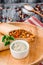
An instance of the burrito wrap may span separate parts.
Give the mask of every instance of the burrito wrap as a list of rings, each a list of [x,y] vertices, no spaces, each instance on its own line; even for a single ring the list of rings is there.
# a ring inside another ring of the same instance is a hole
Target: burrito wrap
[[[9,31],[10,33],[11,31],[21,29],[19,27],[11,25],[7,23],[1,23],[0,26],[0,33],[4,34],[5,35],[9,35]]]
[[[22,23],[18,22],[19,23],[9,23],[11,24],[5,23],[1,23],[0,26],[0,33],[3,33],[1,34],[0,35],[0,51],[3,50],[8,49],[10,47],[8,46],[4,46],[4,42],[3,44],[2,39],[3,35],[2,34],[6,35],[10,35],[8,34],[13,31],[23,30],[25,34],[25,32],[27,32],[31,33],[34,39],[34,41],[37,35],[36,31],[37,33],[37,29],[36,26],[26,23]],[[29,42],[33,39],[31,38],[14,38],[17,39],[23,39]]]
[[[11,25],[12,23],[11,24],[5,23],[1,23],[0,26],[0,33],[7,35],[9,35],[10,32],[16,30],[20,29],[25,30],[33,34],[34,35],[36,35],[36,27],[35,26],[24,22],[24,23],[17,22],[19,23],[15,22],[17,23],[13,23],[13,25]]]

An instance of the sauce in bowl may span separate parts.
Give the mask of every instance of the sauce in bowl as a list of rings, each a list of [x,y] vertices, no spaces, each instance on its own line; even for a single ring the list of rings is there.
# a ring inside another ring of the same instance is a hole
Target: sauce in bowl
[[[13,50],[18,51],[23,51],[27,49],[25,48],[27,48],[25,44],[21,42],[15,42],[17,43],[13,44],[13,47],[12,45]]]
[[[19,59],[25,58],[28,54],[29,52],[29,43],[24,40],[16,40],[12,42],[10,46],[10,50],[13,57]]]

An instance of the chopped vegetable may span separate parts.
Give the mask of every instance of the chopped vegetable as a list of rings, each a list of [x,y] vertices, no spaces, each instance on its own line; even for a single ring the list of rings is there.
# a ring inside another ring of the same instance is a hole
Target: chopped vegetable
[[[22,30],[17,30],[10,32],[9,36],[10,35],[13,36],[15,38],[28,38],[34,34],[31,34],[30,32],[20,29]]]

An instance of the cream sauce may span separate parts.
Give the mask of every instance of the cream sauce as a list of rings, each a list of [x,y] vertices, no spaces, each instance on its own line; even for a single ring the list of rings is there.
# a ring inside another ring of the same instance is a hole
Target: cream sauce
[[[20,42],[16,42],[15,44],[14,42],[13,49],[16,51],[22,51],[26,50],[27,46],[25,44]]]

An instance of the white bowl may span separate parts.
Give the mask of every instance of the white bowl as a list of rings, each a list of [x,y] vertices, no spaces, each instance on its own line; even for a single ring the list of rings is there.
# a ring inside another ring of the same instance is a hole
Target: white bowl
[[[29,43],[23,40],[16,40],[12,42],[10,46],[11,55],[15,58],[20,59],[24,58],[28,55],[29,51]],[[26,45],[27,48],[23,51],[16,51],[12,48],[13,44],[17,43],[15,42],[19,42],[20,43],[21,42]]]

